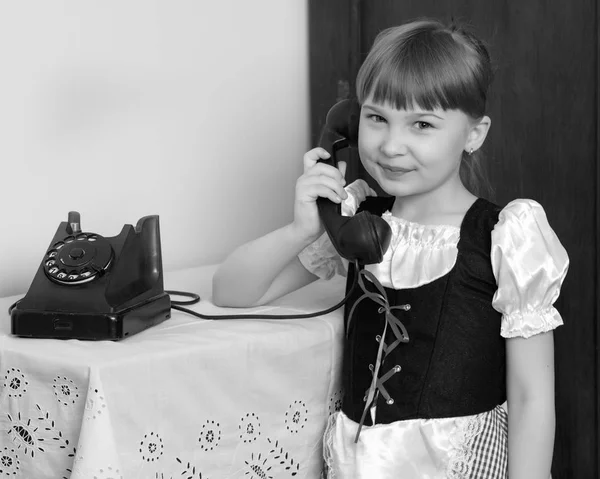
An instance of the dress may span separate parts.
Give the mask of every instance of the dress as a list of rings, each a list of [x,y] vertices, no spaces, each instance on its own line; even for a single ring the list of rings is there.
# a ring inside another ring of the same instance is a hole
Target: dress
[[[324,437],[324,454],[329,478],[380,478],[431,479],[454,478],[498,479],[507,477],[507,415],[502,405],[506,401],[505,338],[530,336],[553,329],[562,324],[562,318],[554,306],[569,266],[567,253],[548,223],[543,208],[533,200],[515,200],[502,209],[485,199],[478,198],[466,213],[460,227],[445,225],[422,225],[394,217],[390,213],[394,198],[367,198],[359,208],[382,216],[392,229],[392,240],[382,262],[358,273],[338,256],[326,234],[299,254],[299,258],[307,269],[323,279],[331,278],[335,273],[348,274],[348,284],[359,273],[360,284],[345,306],[346,336],[343,371],[344,398],[342,409],[331,416]],[[350,216],[357,211],[356,199],[351,194],[343,206],[343,213]]]

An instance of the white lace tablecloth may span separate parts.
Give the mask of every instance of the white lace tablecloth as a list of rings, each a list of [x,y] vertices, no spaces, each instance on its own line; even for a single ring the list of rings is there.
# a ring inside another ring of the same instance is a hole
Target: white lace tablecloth
[[[242,478],[246,479],[319,478],[322,464],[322,436],[329,414],[339,407],[341,400],[339,377],[343,329],[341,309],[319,318],[292,320],[243,320],[207,321],[173,310],[170,320],[120,342],[87,342],[75,340],[27,339],[12,337],[7,309],[20,296],[0,299],[0,478],[53,479],[209,479]],[[205,314],[245,313],[288,314],[326,309],[343,297],[344,281],[316,282],[265,307],[239,310],[217,308],[209,302],[214,265],[165,274],[165,289],[191,291],[201,295],[202,301],[191,308]]]

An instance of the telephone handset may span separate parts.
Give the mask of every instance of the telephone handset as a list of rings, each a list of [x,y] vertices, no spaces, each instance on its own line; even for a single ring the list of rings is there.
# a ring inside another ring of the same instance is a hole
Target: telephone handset
[[[391,240],[391,228],[382,218],[365,211],[360,212],[351,217],[341,216],[341,205],[337,204],[326,198],[317,198],[317,204],[324,227],[334,247],[342,257],[352,262],[357,262],[361,265],[374,264],[381,262]],[[336,167],[338,166],[337,152],[344,148],[358,146],[358,131],[360,116],[360,106],[356,100],[346,99],[335,104],[329,111],[326,118],[326,129],[331,138],[339,137],[332,143],[331,158],[318,160]]]

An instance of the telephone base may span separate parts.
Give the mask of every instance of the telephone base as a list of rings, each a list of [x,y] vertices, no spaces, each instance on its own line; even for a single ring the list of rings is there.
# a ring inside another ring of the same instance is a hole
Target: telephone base
[[[11,316],[11,333],[21,337],[59,339],[102,340],[119,340],[135,334],[162,322],[171,317],[170,308],[171,304],[169,294],[163,293],[158,296],[133,307],[119,311],[107,313],[90,313],[55,311],[26,310],[15,308]]]

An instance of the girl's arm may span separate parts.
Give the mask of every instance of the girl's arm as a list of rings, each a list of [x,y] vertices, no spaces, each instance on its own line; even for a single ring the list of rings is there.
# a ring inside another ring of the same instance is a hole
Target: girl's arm
[[[303,267],[297,257],[298,253],[315,240],[324,232],[316,203],[317,197],[324,197],[340,204],[348,195],[344,188],[345,164],[340,164],[341,170],[317,160],[329,158],[330,154],[322,148],[315,148],[304,155],[304,174],[297,180],[296,187],[294,209],[294,221],[290,224],[237,248],[221,265],[213,277],[213,303],[218,306],[249,307],[266,303],[313,281],[318,278]]]
[[[289,224],[258,239],[243,245],[236,249],[221,265],[213,278],[213,303],[218,306],[241,307],[249,307],[263,304],[284,295],[310,283],[318,278],[303,267],[297,257],[298,253],[311,243],[310,239],[304,238],[296,232],[293,224]]]
[[[554,351],[553,332],[549,331],[526,339],[521,337],[506,339],[507,365],[508,426],[508,470],[510,479],[546,479],[550,477],[554,443],[555,428]]]

